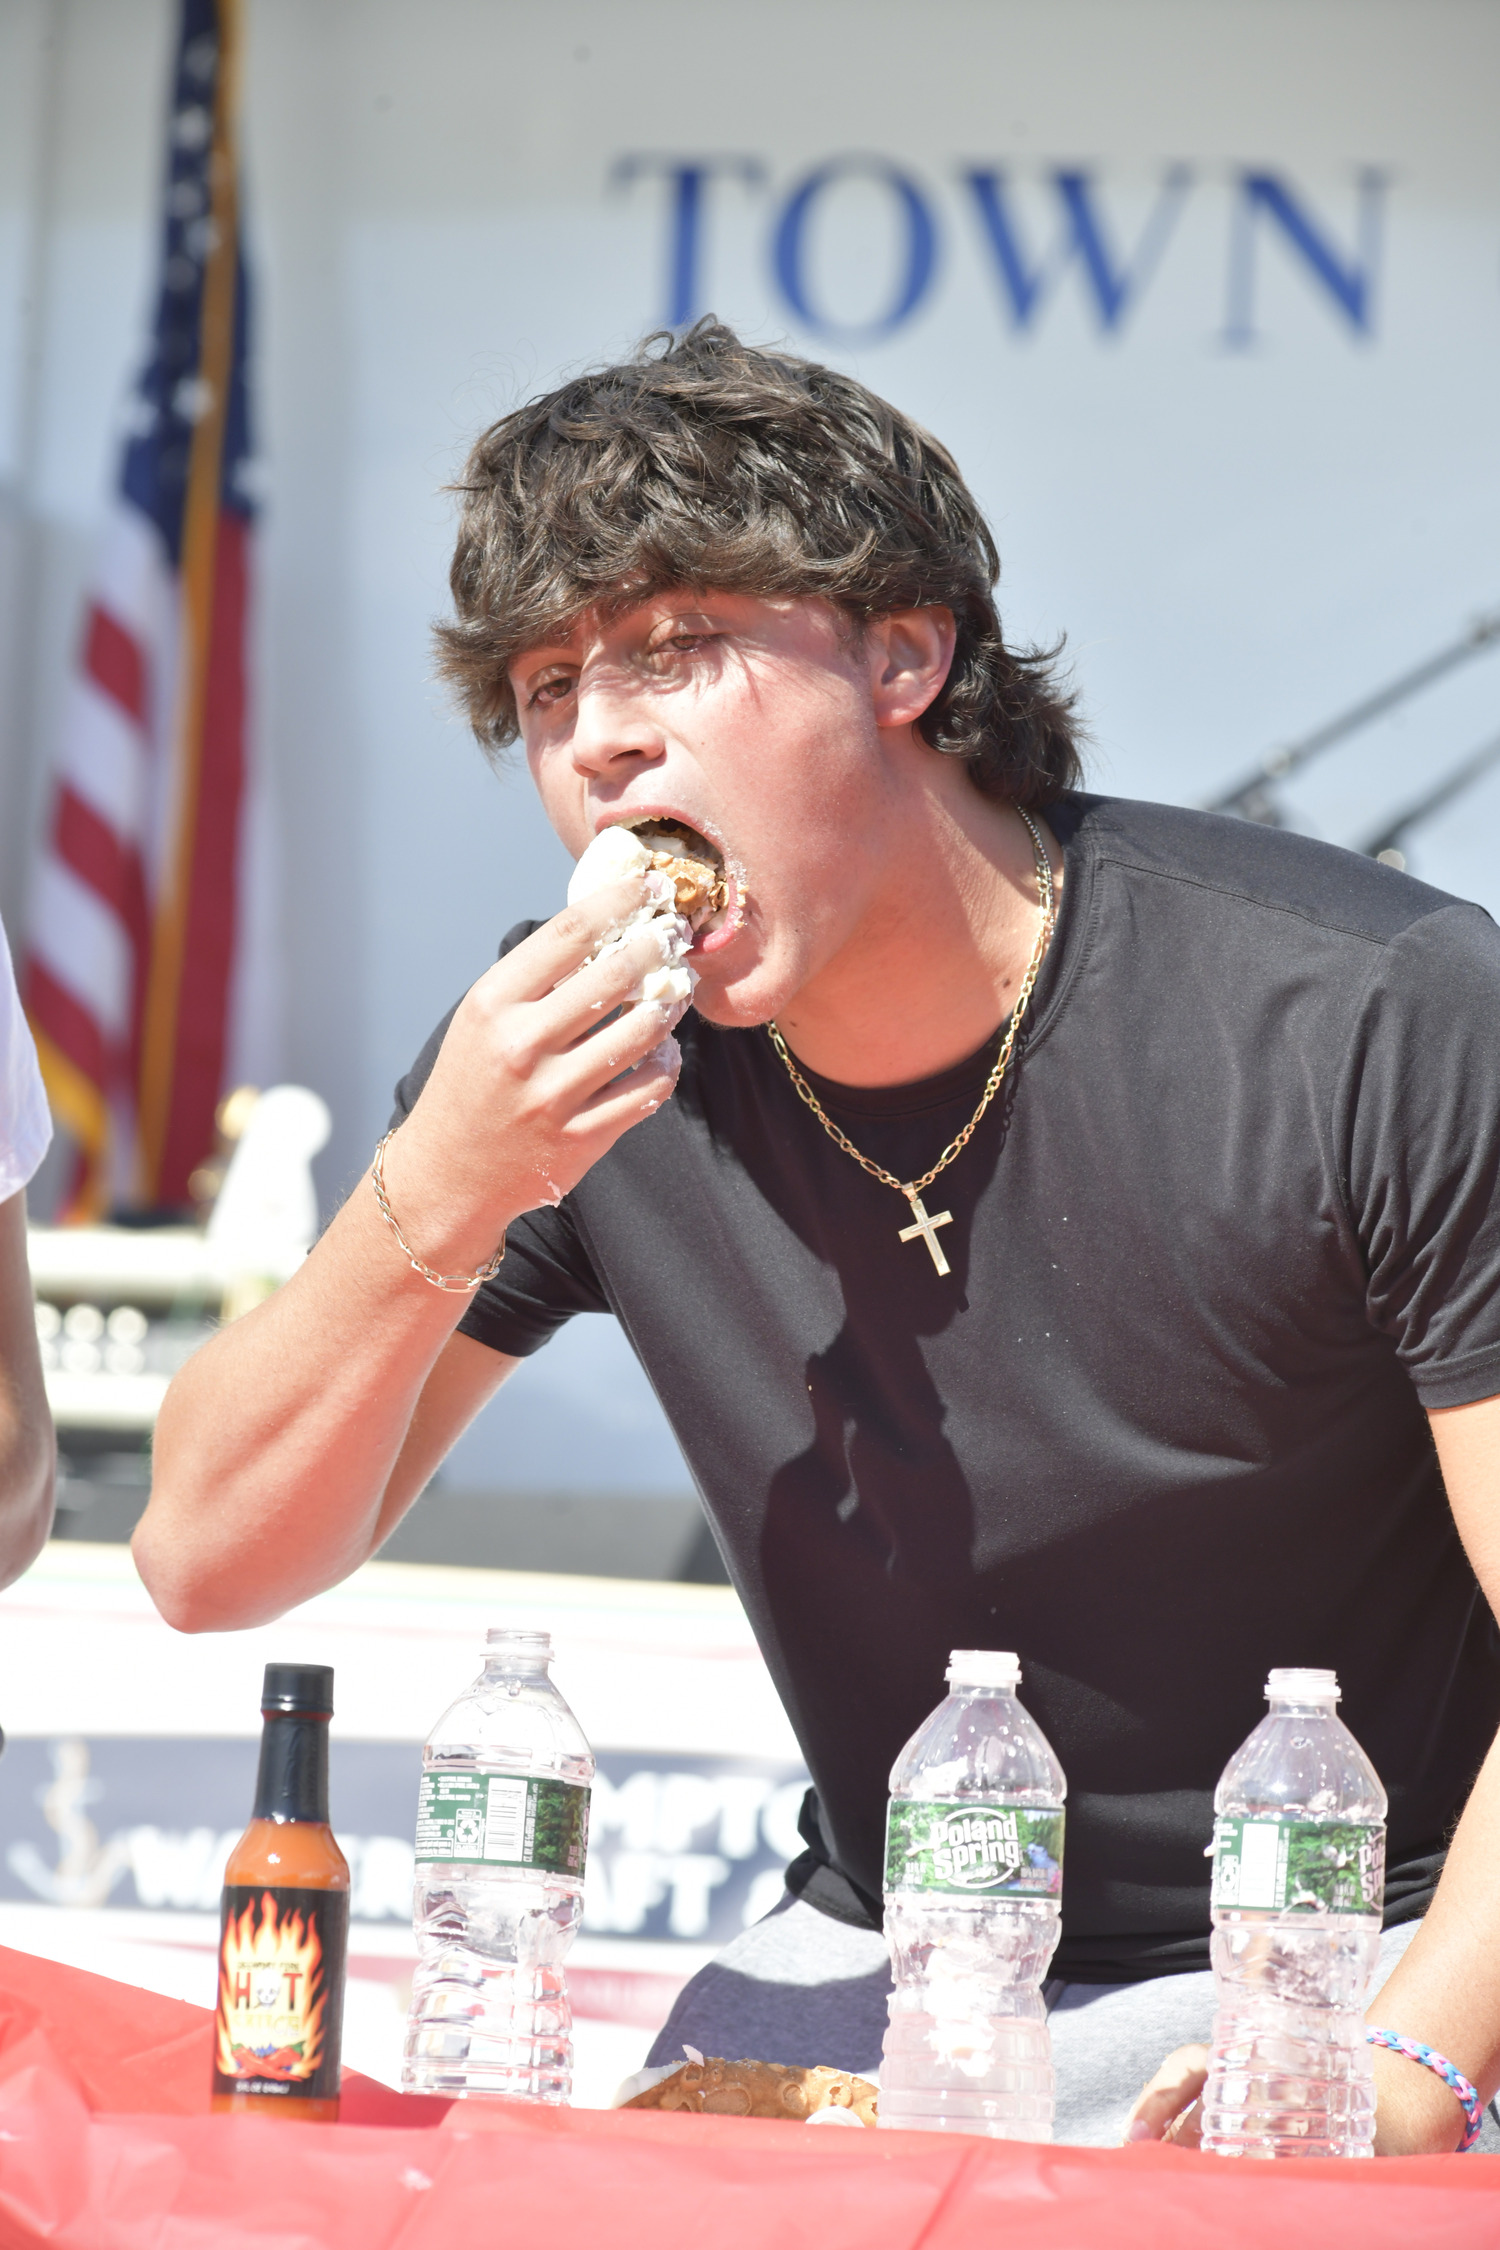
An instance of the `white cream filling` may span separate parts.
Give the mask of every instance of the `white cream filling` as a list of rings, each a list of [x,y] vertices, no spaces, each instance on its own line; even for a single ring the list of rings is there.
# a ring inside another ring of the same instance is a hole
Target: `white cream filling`
[[[683,2066],[681,2062],[644,2068],[630,2075],[621,2082],[611,2099],[610,2108],[623,2107],[638,2095],[677,2073]]]
[[[650,856],[646,848],[632,831],[620,826],[610,826],[596,835],[577,861],[567,889],[567,903],[573,904],[593,892],[644,868]]]
[[[624,1005],[653,1004],[672,1022],[691,998],[699,977],[686,958],[694,939],[689,923],[673,909],[673,888],[668,878],[658,873],[647,876],[647,901],[623,921],[608,928],[589,958],[593,962],[643,929],[651,929],[661,949],[661,966],[647,970],[625,1000]],[[570,905],[647,867],[651,853],[630,830],[615,825],[600,832],[580,856],[568,885],[567,900]]]

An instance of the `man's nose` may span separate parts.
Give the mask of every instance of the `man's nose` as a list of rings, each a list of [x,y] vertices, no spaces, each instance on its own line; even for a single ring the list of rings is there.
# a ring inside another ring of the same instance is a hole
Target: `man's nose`
[[[594,775],[619,772],[620,767],[654,763],[666,753],[660,727],[620,683],[585,678],[579,681],[570,746],[575,769]]]

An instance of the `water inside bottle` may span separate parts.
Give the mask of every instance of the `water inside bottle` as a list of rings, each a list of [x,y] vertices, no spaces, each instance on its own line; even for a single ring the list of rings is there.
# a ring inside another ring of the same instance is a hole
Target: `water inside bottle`
[[[889,2128],[960,2131],[1028,2140],[1050,2139],[1055,2087],[1041,1983],[1059,1935],[1064,1777],[1050,1745],[1017,1698],[1018,1660],[1007,1652],[959,1651],[950,1660],[951,1693],[910,1741],[892,1771],[885,1911],[894,1982],[881,2070],[880,2125]]]
[[[556,2104],[569,2100],[572,2074],[571,2017],[563,1965],[582,1916],[587,1797],[595,1763],[578,1723],[550,1677],[551,1638],[536,1632],[495,1630],[488,1637],[483,1671],[440,1719],[425,1749],[413,1918],[418,1952],[401,2082],[409,2090],[460,2097],[498,2095]]]
[[[1332,1672],[1274,1671],[1267,1684],[1268,1713],[1227,1766],[1216,1795],[1213,1961],[1217,2001],[1209,2079],[1203,2097],[1203,2146],[1212,2153],[1265,2158],[1308,2156],[1366,2157],[1373,2153],[1376,2090],[1362,2019],[1380,1950],[1386,1798],[1374,1770],[1337,1712],[1338,1684]]]

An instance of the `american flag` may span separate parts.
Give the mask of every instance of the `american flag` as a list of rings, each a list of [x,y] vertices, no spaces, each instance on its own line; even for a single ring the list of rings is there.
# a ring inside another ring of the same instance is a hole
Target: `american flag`
[[[182,0],[168,135],[161,260],[152,346],[130,400],[118,484],[98,559],[64,726],[50,835],[34,896],[25,990],[50,1101],[78,1154],[68,1215],[82,1218],[121,1208],[176,1210],[190,1202],[189,1176],[215,1145],[214,1117],[230,1055],[245,914],[246,632],[253,510],[246,377],[247,289],[240,242],[235,116],[237,0]]]

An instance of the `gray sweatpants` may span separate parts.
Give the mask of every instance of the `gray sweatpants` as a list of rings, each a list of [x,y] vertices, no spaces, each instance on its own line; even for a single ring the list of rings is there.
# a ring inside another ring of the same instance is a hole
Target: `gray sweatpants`
[[[649,2053],[651,2065],[680,2061],[684,2042],[708,2054],[802,2066],[827,2064],[865,2074],[879,2067],[891,1980],[883,1937],[835,1921],[787,1893],[771,1914],[737,1938],[685,1986]],[[1213,2007],[1213,1976],[1207,1971],[1159,1977],[1143,1983],[1098,1985],[1050,1981],[1046,1989],[1057,2090],[1054,2140],[1084,2146],[1118,2146],[1138,2091],[1174,2048],[1209,2039]],[[1388,1977],[1419,1924],[1391,1928],[1383,1937],[1378,1982]],[[1500,2127],[1490,2114],[1480,2149],[1500,2154]]]

